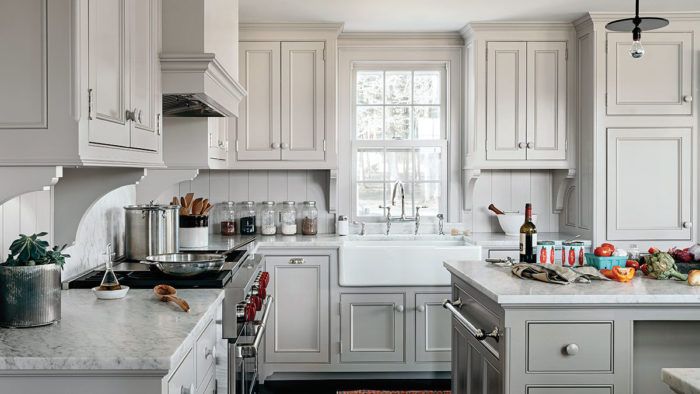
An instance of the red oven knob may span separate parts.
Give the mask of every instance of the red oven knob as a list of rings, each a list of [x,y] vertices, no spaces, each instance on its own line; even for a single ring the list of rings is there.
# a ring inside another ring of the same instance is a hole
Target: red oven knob
[[[267,272],[263,272],[260,274],[260,278],[259,281],[261,285],[261,287],[266,288],[269,283],[269,273]]]
[[[261,301],[262,300],[264,301],[266,297],[266,287],[261,285],[258,290],[258,298],[259,296]]]
[[[251,302],[252,300],[255,306],[256,310],[256,311],[260,311],[262,308],[262,298],[258,295],[254,295],[256,296],[251,297]]]
[[[245,313],[245,320],[246,322],[250,322],[254,320],[255,319],[256,311],[256,307],[254,303],[250,302],[246,304]]]

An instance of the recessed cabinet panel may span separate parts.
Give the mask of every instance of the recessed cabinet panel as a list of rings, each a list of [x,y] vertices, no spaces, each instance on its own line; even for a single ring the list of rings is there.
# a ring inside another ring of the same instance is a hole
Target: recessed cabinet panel
[[[90,104],[89,141],[95,143],[130,147],[130,128],[127,117],[128,101],[128,44],[126,17],[126,0],[105,0],[89,3],[89,34],[88,38],[89,50],[89,78]]]
[[[0,17],[0,51],[3,55],[0,76],[0,91],[5,92],[5,99],[0,107],[0,129],[31,128],[47,128],[47,31],[47,0],[4,0]]]
[[[159,9],[157,0],[138,0],[131,3],[131,39],[130,54],[131,67],[130,76],[130,106],[135,115],[131,125],[131,147],[149,150],[157,150],[159,139],[157,135],[158,121],[156,114],[160,112],[160,96],[158,87],[160,76],[160,66],[158,56],[158,27]]]
[[[691,129],[678,128],[653,129],[648,128],[636,129],[608,129],[607,180],[608,194],[607,205],[607,240],[691,240],[692,169],[691,146]]]
[[[281,146],[283,160],[323,160],[325,156],[323,147],[324,133],[324,80],[325,76],[323,54],[325,44],[321,42],[281,42],[282,74],[281,78],[282,84],[281,94],[282,98]]]
[[[526,42],[488,42],[487,71],[487,160],[526,160],[526,82]]]
[[[248,93],[246,98],[241,102],[238,134],[238,160],[279,160],[281,156],[280,125],[280,42],[240,42],[240,82],[246,89]]]
[[[567,79],[565,54],[566,50],[566,42],[528,42],[527,47],[527,147],[527,160],[562,160],[566,158],[566,83]]]
[[[209,158],[217,160],[226,161],[228,149],[228,135],[230,118],[225,117],[216,117],[212,118],[208,118],[209,134]]]
[[[416,294],[416,361],[425,362],[450,361],[450,351],[451,347],[450,338],[450,327],[451,315],[449,311],[442,306],[442,301],[450,298],[450,293],[443,294]]]
[[[643,57],[639,59],[632,58],[629,53],[631,36],[627,33],[608,33],[608,50],[607,67],[608,81],[607,90],[608,98],[607,113],[613,115],[692,115],[692,79],[693,33],[644,32],[642,42],[646,51]]]

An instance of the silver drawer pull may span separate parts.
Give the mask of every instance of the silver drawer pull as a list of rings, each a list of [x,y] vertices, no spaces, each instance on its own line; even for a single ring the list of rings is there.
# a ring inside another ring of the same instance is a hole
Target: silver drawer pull
[[[257,357],[260,344],[264,336],[267,322],[274,300],[272,296],[268,295],[263,305],[264,313],[262,318],[258,324],[256,324],[255,337],[252,343],[248,344],[236,344],[236,356],[239,358],[248,358]]]
[[[578,354],[579,350],[580,350],[578,345],[574,343],[570,344],[568,344],[564,349],[565,354],[571,356]]]
[[[484,345],[489,352],[493,354],[497,358],[499,358],[499,352],[488,343],[483,341],[488,338],[493,338],[497,343],[502,335],[500,328],[496,327],[490,332],[486,332],[483,330],[478,328],[462,315],[457,308],[462,305],[462,301],[458,298],[456,301],[444,300],[442,304],[444,308],[449,310],[454,318],[464,326],[467,330],[472,335]]]
[[[289,264],[296,264],[294,265],[304,264],[305,262],[306,261],[302,258],[292,258],[289,260]]]

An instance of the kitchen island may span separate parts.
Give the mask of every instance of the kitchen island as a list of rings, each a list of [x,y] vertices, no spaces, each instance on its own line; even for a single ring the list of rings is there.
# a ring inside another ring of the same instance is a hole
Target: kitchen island
[[[222,289],[185,289],[178,291],[178,295],[186,300],[192,309],[186,314],[175,305],[157,300],[150,289],[130,289],[126,297],[120,300],[97,300],[90,290],[74,289],[62,292],[62,321],[47,326],[22,329],[0,329],[0,393],[99,393],[156,393],[181,392],[181,387],[201,387],[202,393],[209,383],[214,381],[214,356],[217,337],[215,319],[224,296]],[[208,350],[213,356],[206,356]]]
[[[452,332],[453,394],[470,392],[547,394],[648,394],[673,393],[661,378],[661,368],[700,367],[700,287],[690,287],[684,282],[655,280],[639,276],[629,283],[595,281],[589,284],[558,285],[523,279],[513,276],[508,267],[499,267],[483,262],[466,261],[444,263],[452,275]]]

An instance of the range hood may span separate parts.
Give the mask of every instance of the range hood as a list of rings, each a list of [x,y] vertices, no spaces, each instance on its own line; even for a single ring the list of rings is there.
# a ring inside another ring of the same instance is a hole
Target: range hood
[[[163,116],[196,117],[237,117],[239,104],[246,94],[245,89],[237,82],[238,74],[238,0],[169,0],[162,3],[163,28],[161,62],[163,104]]]

